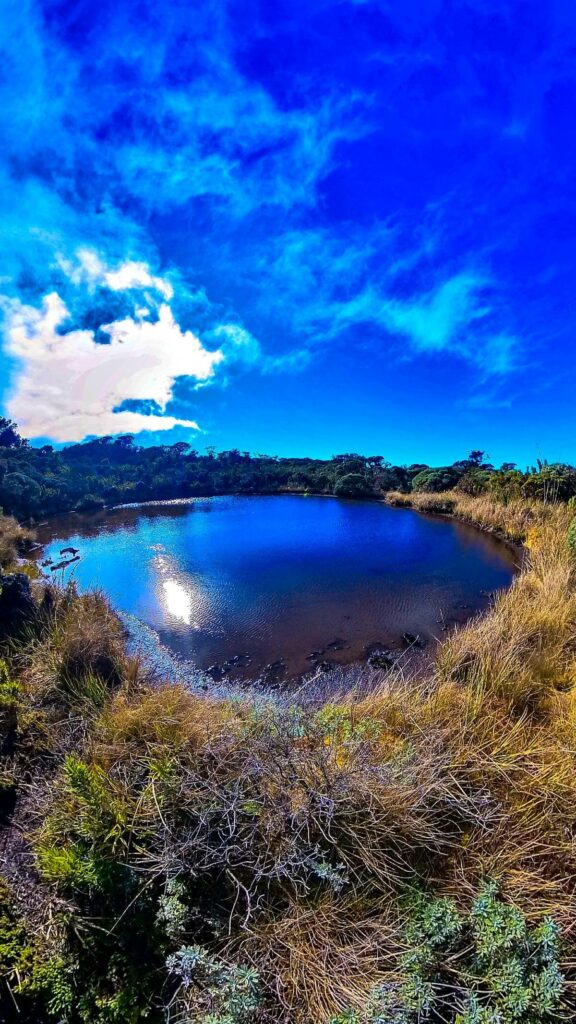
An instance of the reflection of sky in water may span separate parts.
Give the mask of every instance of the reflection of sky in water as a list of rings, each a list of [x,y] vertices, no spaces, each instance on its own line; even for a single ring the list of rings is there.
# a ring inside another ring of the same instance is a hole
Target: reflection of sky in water
[[[195,500],[188,505],[118,510],[95,517],[73,517],[53,522],[47,554],[54,558],[65,542],[80,548],[81,560],[73,571],[80,587],[100,586],[116,607],[139,618],[158,631],[164,643],[205,667],[241,653],[251,653],[256,667],[285,656],[295,672],[309,668],[306,655],[340,637],[346,641],[346,650],[337,656],[344,660],[360,656],[365,645],[377,641],[396,642],[404,631],[440,636],[443,621],[462,617],[487,603],[481,594],[509,584],[512,574],[509,553],[493,539],[463,525],[373,503],[343,502],[327,498],[277,497],[262,498],[220,498]]]

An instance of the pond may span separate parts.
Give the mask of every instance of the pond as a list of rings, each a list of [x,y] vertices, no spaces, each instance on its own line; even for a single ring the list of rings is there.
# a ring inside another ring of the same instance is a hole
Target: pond
[[[43,557],[62,562],[61,548],[79,548],[79,560],[67,569],[53,573],[56,578],[74,576],[80,589],[101,588],[116,608],[152,628],[164,646],[217,678],[297,677],[316,667],[351,663],[388,648],[399,652],[417,641],[428,646],[455,623],[462,622],[489,603],[492,592],[511,584],[517,559],[509,548],[486,534],[457,522],[379,503],[291,495],[263,497],[219,497],[118,508],[89,516],[74,514],[54,519],[39,529],[39,540],[46,545]]]

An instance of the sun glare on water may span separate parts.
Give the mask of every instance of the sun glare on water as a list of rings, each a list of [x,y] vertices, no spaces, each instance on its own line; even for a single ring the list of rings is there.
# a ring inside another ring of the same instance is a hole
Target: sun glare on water
[[[192,625],[192,597],[188,590],[180,583],[172,579],[163,581],[162,587],[164,591],[166,606],[169,613],[187,625]]]

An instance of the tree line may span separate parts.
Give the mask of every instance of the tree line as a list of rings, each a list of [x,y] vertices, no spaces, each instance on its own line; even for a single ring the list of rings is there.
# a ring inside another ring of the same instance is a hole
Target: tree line
[[[489,492],[506,501],[519,497],[538,498],[545,501],[562,501],[576,495],[576,469],[568,464],[540,462],[523,470],[511,462],[496,468],[487,453],[477,448],[465,458],[446,466],[435,467],[422,463],[395,466],[380,455],[366,456],[351,452],[335,455],[332,459],[284,458],[234,449],[218,452],[210,446],[201,453],[185,442],[144,447],[137,444],[133,435],[106,436],[56,450],[51,446],[32,447],[12,421],[0,417],[0,508],[21,520],[36,520],[59,512],[97,510],[107,506],[156,500],[228,494],[312,493],[354,498],[377,498],[390,491],[435,493],[455,489],[474,495]]]

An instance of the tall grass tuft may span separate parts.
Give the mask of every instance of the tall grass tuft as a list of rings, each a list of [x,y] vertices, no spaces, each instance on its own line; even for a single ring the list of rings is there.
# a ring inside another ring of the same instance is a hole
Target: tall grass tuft
[[[13,566],[22,548],[31,537],[30,532],[19,525],[15,518],[2,516],[0,509],[0,569],[8,569]]]

